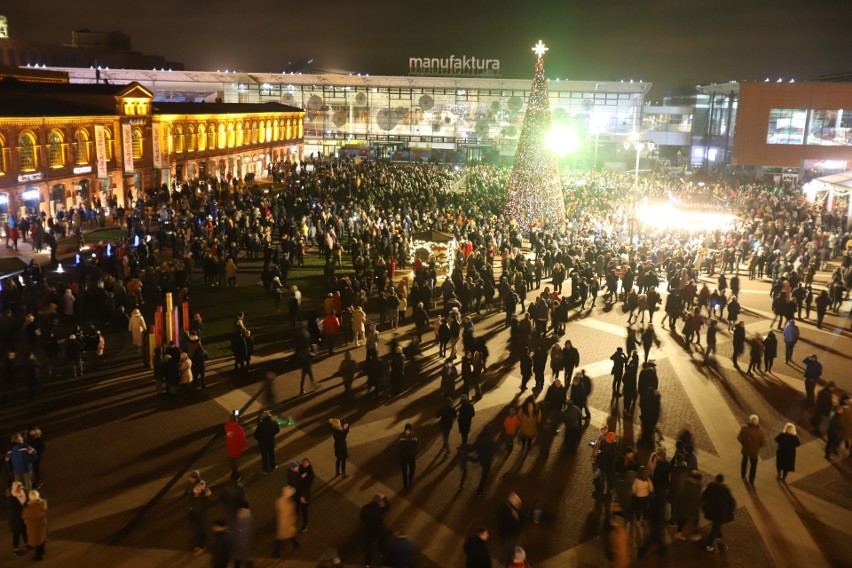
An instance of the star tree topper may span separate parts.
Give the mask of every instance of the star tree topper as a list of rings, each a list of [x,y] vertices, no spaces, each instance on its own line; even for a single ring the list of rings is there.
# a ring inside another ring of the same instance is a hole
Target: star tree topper
[[[537,44],[531,50],[537,55],[540,60],[549,49],[540,39]]]

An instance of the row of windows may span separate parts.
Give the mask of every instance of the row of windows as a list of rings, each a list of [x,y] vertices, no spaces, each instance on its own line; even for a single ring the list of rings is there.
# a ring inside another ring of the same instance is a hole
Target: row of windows
[[[769,113],[769,119],[766,140],[767,144],[811,145],[824,146],[852,146],[852,109],[825,110],[819,109],[784,109],[772,108]]]
[[[175,126],[173,133],[167,130],[163,146],[171,139],[175,153],[202,151],[210,149],[221,149],[303,137],[303,128],[300,120],[274,120],[230,123],[190,126],[184,132],[184,126]],[[39,166],[38,138],[31,130],[20,133],[17,142],[17,149],[21,172],[35,172]],[[66,166],[66,151],[68,147],[63,132],[53,129],[47,136],[46,151],[47,166],[51,168],[62,168]],[[93,157],[92,138],[86,128],[75,131],[72,149],[74,165],[88,165]],[[141,128],[134,128],[132,132],[132,153],[134,159],[142,159],[144,154],[144,137]],[[0,176],[7,172],[6,141],[0,136]],[[110,129],[105,128],[106,150],[106,161],[113,160],[113,138]],[[167,152],[172,149],[167,147],[163,149]]]
[[[20,134],[17,141],[17,149],[21,172],[32,172],[39,168],[39,160],[37,135],[30,131],[25,131]],[[66,166],[66,150],[68,145],[62,132],[58,130],[53,130],[47,135],[46,152],[47,165],[51,168],[61,168]],[[82,165],[90,163],[92,151],[92,144],[89,133],[84,129],[80,129],[75,132],[74,138],[73,153],[74,164]],[[0,175],[5,174],[7,170],[6,161],[7,145],[4,138],[0,136]],[[106,149],[106,159],[111,160],[113,155],[112,148],[112,133],[105,127]]]
[[[209,149],[222,149],[269,142],[289,140],[302,137],[302,129],[301,122],[297,120],[274,120],[246,122],[209,124],[201,124],[184,127],[179,125],[175,126],[172,135],[172,147],[175,153],[202,151]]]

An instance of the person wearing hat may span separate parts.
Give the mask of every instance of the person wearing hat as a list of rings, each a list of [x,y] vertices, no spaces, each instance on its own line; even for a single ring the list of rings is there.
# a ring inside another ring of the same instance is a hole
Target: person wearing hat
[[[811,424],[814,434],[818,436],[821,435],[821,427],[822,423],[831,413],[834,405],[833,400],[833,394],[832,390],[835,386],[835,382],[828,382],[819,392],[816,397],[816,402],[813,415],[811,420]]]
[[[180,374],[180,384],[183,385],[188,393],[192,390],[193,375],[192,368],[192,362],[190,361],[187,353],[183,352],[180,356],[178,365],[178,369]]]
[[[412,485],[416,466],[416,456],[419,440],[410,423],[406,423],[403,432],[399,437],[397,443],[398,448],[403,480],[403,486],[406,490]]]
[[[128,326],[128,330],[131,332],[133,344],[136,348],[137,353],[141,353],[144,339],[144,335],[147,330],[147,326],[143,317],[138,309],[134,309],[131,313]]]
[[[275,436],[279,433],[280,429],[279,422],[272,417],[271,411],[265,410],[262,414],[254,433],[253,437],[257,440],[262,462],[262,472],[266,474],[278,468],[275,459]]]
[[[240,457],[248,447],[248,443],[244,429],[238,422],[239,415],[239,411],[234,411],[229,420],[224,427],[226,438],[226,445],[232,471],[238,471],[238,462]]]
[[[198,336],[193,334],[188,337],[190,344],[190,357],[192,372],[194,376],[195,382],[199,385],[198,388],[206,389],[206,361],[209,356]]]
[[[526,560],[526,554],[524,549],[520,546],[516,546],[513,554],[511,562],[507,563],[507,568],[531,568],[529,563]]]
[[[299,544],[297,540],[298,530],[298,520],[294,498],[298,492],[292,485],[285,485],[280,496],[275,500],[276,524],[276,541],[271,555],[275,558],[281,557],[281,550],[283,543],[289,541],[294,551],[299,548]]]

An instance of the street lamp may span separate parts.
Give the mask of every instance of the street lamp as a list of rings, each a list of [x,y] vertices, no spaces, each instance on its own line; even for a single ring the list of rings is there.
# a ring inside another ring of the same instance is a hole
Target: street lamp
[[[640,139],[638,134],[634,133],[623,143],[625,150],[629,151],[632,149],[636,151],[633,185],[631,189],[631,205],[630,238],[631,244],[633,240],[635,222],[638,185],[638,178],[640,158],[642,152],[646,149],[649,153],[654,150],[655,146],[654,142]]]

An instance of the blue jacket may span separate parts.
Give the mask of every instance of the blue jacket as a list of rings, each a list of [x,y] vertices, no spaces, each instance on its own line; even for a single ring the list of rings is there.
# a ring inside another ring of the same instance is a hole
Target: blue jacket
[[[21,443],[15,443],[5,456],[5,461],[8,472],[12,475],[22,475],[33,471],[33,462],[37,459],[38,455],[36,451],[29,445]]]
[[[798,327],[788,324],[783,331],[783,336],[786,343],[795,343],[799,338],[800,333]]]

